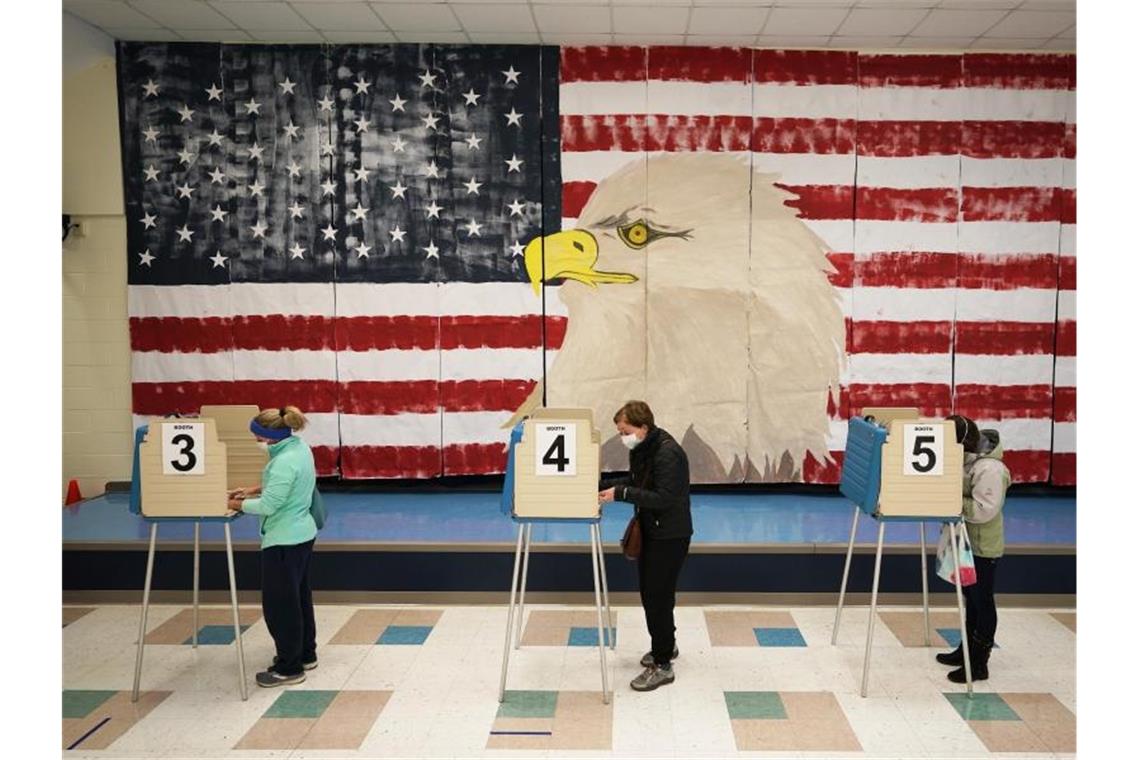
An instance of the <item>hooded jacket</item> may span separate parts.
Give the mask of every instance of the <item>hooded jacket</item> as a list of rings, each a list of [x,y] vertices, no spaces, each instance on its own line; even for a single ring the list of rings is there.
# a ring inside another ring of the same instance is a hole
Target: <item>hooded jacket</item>
[[[269,446],[269,460],[262,473],[262,490],[259,497],[246,499],[242,503],[242,512],[259,516],[262,549],[277,545],[295,545],[304,543],[316,537],[317,526],[310,512],[316,481],[314,461],[310,447],[299,436],[293,435]]]
[[[684,450],[672,436],[661,428],[653,426],[645,439],[630,452],[630,476],[605,483],[603,487],[615,486],[615,500],[630,502],[635,505],[644,539],[669,539],[690,538],[693,532],[690,504],[689,462]]]
[[[1010,479],[1009,471],[1002,459],[1003,451],[998,430],[987,429],[980,431],[983,453],[975,454],[967,453],[964,467],[963,484],[963,513],[973,552],[976,556],[987,558],[997,558],[1002,556],[1004,551],[1004,520],[1002,512]]]

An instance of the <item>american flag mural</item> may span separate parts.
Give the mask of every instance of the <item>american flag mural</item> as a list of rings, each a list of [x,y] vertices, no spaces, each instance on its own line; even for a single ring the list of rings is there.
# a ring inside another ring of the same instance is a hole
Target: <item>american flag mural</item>
[[[816,391],[826,442],[787,466],[726,468],[705,480],[838,480],[846,418],[865,406],[915,405],[931,416],[960,412],[1001,431],[1015,481],[1072,484],[1075,479],[1075,61],[1071,55],[869,55],[850,52],[680,48],[403,45],[298,46],[120,43],[118,56],[128,242],[134,414],[192,413],[205,403],[295,404],[306,410],[321,473],[351,478],[424,477],[501,472],[505,464],[506,421],[539,392],[545,368],[555,368],[576,316],[555,280],[538,295],[523,253],[530,242],[577,226],[584,209],[595,216],[606,179],[644,160],[643,206],[666,205],[651,176],[663,154],[693,154],[687,171],[701,173],[701,155],[729,153],[752,171],[724,178],[717,192],[753,208],[776,191],[790,215],[821,241],[839,323],[837,379]],[[649,347],[641,358],[617,357],[617,370],[643,373],[645,396],[655,407],[684,366]],[[762,233],[744,217],[738,233],[744,276]],[[752,451],[765,420],[739,419],[741,450]],[[723,399],[693,399],[693,415],[715,417]],[[757,390],[742,377],[730,394],[788,393],[769,384]],[[666,235],[707,240],[699,223]],[[615,227],[629,245],[623,209],[614,208]],[[576,390],[551,385],[550,395],[572,399]],[[661,330],[648,299],[646,330]],[[668,278],[646,270],[646,289]]]

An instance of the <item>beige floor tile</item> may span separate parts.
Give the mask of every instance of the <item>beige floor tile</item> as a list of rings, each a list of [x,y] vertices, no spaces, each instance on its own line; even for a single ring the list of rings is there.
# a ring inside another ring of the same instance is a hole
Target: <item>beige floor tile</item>
[[[1050,753],[1046,746],[1023,721],[993,720],[991,721],[968,721],[969,725],[990,752],[1019,752]]]
[[[186,608],[146,634],[146,644],[182,644],[193,635],[193,608]],[[199,608],[198,626],[218,625],[233,626],[232,608]],[[260,609],[242,606],[239,610],[239,623],[244,626],[250,626],[263,619]]]
[[[1058,753],[1076,752],[1076,716],[1052,694],[1038,693],[1012,693],[1004,692],[1000,695],[1029,728],[1051,752]]]
[[[62,612],[62,623],[64,627],[75,622],[96,609],[93,607],[63,607]]]
[[[398,611],[391,625],[404,626],[433,626],[437,625],[443,613],[442,609],[407,609]]]
[[[1063,625],[1071,630],[1072,632],[1076,633],[1076,628],[1077,622],[1076,617],[1076,613],[1051,613],[1051,616]]]
[[[244,736],[239,740],[233,749],[246,750],[295,749],[317,721],[312,718],[262,718],[256,722]]]
[[[387,626],[392,624],[399,611],[388,609],[364,609],[356,612],[328,642],[333,645],[355,645],[374,644]]]

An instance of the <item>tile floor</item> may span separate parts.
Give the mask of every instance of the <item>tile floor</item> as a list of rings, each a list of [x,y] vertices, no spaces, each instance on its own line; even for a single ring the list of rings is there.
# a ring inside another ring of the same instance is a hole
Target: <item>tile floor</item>
[[[139,611],[137,606],[64,607],[62,745],[67,757],[599,757],[603,756],[706,757],[988,757],[1020,752],[1022,757],[1072,757],[1075,752],[1075,616],[1071,611],[1002,609],[990,677],[969,701],[932,657],[946,642],[938,630],[955,628],[956,610],[934,610],[930,650],[923,646],[921,611],[884,607],[876,626],[868,698],[859,697],[867,608],[845,609],[838,645],[830,645],[834,608],[680,607],[677,611],[677,682],[648,694],[635,693],[627,687],[649,642],[640,608],[614,608],[616,651],[606,651],[613,701],[601,701],[597,617],[592,608],[528,607],[520,648],[512,651],[505,701],[497,701],[507,610],[502,607],[318,606],[319,666],[297,687],[265,690],[253,686],[252,675],[272,660],[272,643],[257,607],[242,608],[240,616],[250,699],[240,700],[232,615],[225,606],[200,609],[198,649],[190,647],[192,615],[184,606],[154,606],[150,612],[139,703],[130,702]]]

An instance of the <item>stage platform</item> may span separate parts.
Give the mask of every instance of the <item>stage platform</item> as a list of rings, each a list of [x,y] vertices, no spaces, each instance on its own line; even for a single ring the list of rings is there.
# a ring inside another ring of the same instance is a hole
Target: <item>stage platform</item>
[[[516,533],[516,523],[499,512],[499,493],[486,491],[433,493],[337,491],[324,492],[330,518],[318,540],[312,573],[315,593],[324,600],[362,601],[419,597],[485,599],[508,588]],[[698,493],[693,496],[694,535],[692,549],[681,578],[679,591],[710,599],[759,594],[782,600],[785,594],[804,603],[826,603],[838,591],[853,505],[838,494],[758,493]],[[1076,591],[1076,504],[1072,495],[1010,495],[1005,510],[1006,556],[1001,562],[997,585],[998,594],[1032,597],[1019,602],[1064,603]],[[84,592],[127,592],[142,588],[149,523],[128,511],[128,494],[112,492],[65,509],[63,520],[63,579],[65,595],[75,599],[92,598]],[[579,525],[536,525],[529,586],[538,599],[564,599],[592,588],[586,527]],[[895,601],[922,589],[917,566],[918,530],[915,524],[893,523],[886,526],[882,592]],[[154,589],[180,593],[190,588],[192,525],[164,523],[160,529]],[[621,556],[617,544],[632,511],[627,504],[608,508],[602,526],[612,590],[618,594],[636,591],[636,568]],[[232,525],[240,590],[256,590],[260,585],[257,521],[245,516]],[[223,535],[220,525],[203,525],[203,590],[225,589]],[[850,588],[856,592],[869,588],[877,524],[865,516],[860,522]],[[935,552],[938,525],[927,524],[928,552]],[[930,589],[937,594],[950,590],[931,570]]]

